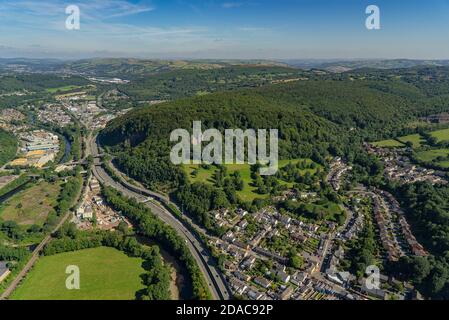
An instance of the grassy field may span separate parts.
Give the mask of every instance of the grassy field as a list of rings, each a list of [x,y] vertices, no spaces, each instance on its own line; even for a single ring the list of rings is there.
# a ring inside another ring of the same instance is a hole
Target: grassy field
[[[422,146],[426,141],[425,140],[421,135],[417,134],[413,134],[413,135],[404,136],[397,139],[401,142],[405,144],[405,143],[410,142],[413,144],[413,148],[418,148]]]
[[[321,218],[325,220],[330,221],[338,222],[338,216],[344,214],[342,210],[338,204],[332,203],[328,202],[330,203],[320,204],[316,204],[310,203],[306,204],[306,209],[310,212],[314,212],[314,211],[318,213],[321,212],[323,216]]]
[[[229,175],[236,171],[239,171],[244,182],[244,190],[236,192],[240,198],[245,201],[252,201],[257,198],[265,198],[269,195],[261,195],[255,192],[257,188],[251,186],[252,182],[251,175],[250,165],[246,164],[235,164],[231,165],[226,165]],[[211,184],[214,184],[214,180],[213,176],[217,169],[215,166],[211,166],[207,169],[203,168],[198,165],[189,165],[184,167],[192,183],[193,182],[199,182]],[[197,174],[195,177],[192,173],[197,169]]]
[[[445,130],[440,130],[431,132],[430,134],[437,139],[438,142],[447,141],[449,141],[449,129],[443,129]]]
[[[41,182],[18,193],[0,205],[0,219],[6,221],[14,221],[22,225],[29,225],[36,224],[42,226],[46,220],[49,213],[54,207],[56,205],[58,196],[60,192],[60,183],[54,183],[50,184],[46,182]]]
[[[418,159],[422,161],[428,162],[432,161],[437,158],[441,156],[446,157],[449,155],[449,149],[434,149],[436,150],[431,150],[419,152],[417,154]]]
[[[67,86],[54,88],[50,88],[46,90],[47,92],[52,93],[57,93],[69,91],[75,90],[83,87],[75,85],[69,85]]]
[[[449,161],[443,161],[436,163],[443,168],[448,169],[449,167]]]
[[[141,265],[144,260],[137,258],[131,258],[116,249],[101,247],[102,248],[89,249],[41,258],[21,285],[12,295],[11,299],[16,300],[133,300],[137,291],[143,288],[140,277],[145,272]],[[80,270],[80,290],[68,290],[65,285],[68,275],[64,272],[69,265],[77,265]]]
[[[257,188],[252,186],[253,181],[251,178],[251,166],[248,164],[230,164],[226,166],[228,170],[228,174],[231,174],[236,171],[239,171],[244,182],[244,190],[236,192],[243,201],[252,201],[257,198],[265,198],[269,195],[261,195],[256,192]],[[214,174],[217,169],[215,166],[211,166],[207,169],[203,168],[198,165],[188,165],[184,167],[191,182],[199,182],[211,184],[214,184]],[[295,164],[305,160],[309,165],[313,161],[309,159],[295,159],[291,160],[279,160],[279,168],[284,167],[290,163]],[[305,169],[303,170],[299,170],[301,174],[304,174],[309,171],[312,175],[315,174],[317,169]],[[285,183],[288,187],[292,187],[293,183]],[[198,170],[196,176],[192,174],[194,170]]]
[[[382,148],[389,148],[400,147],[404,147],[404,144],[396,140],[390,139],[389,140],[385,140],[372,143],[374,146]]]

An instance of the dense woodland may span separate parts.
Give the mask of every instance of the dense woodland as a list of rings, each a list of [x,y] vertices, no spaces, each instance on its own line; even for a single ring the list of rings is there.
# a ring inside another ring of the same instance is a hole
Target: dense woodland
[[[319,163],[324,163],[325,157],[334,154],[341,154],[349,139],[337,125],[317,116],[303,108],[298,108],[288,103],[277,102],[270,98],[265,97],[262,93],[257,93],[250,91],[230,93],[218,93],[201,97],[179,100],[161,105],[138,109],[129,113],[126,117],[120,118],[113,122],[100,136],[102,143],[116,153],[117,157],[116,162],[124,172],[136,178],[141,179],[149,186],[154,188],[159,184],[172,183],[175,187],[183,182],[181,170],[172,166],[168,158],[171,146],[169,140],[171,131],[178,128],[183,128],[191,131],[193,121],[201,119],[203,131],[209,128],[216,128],[222,131],[229,128],[254,129],[263,129],[278,128],[280,140],[280,159],[303,158],[311,158]]]
[[[228,67],[206,70],[177,70],[139,78],[126,85],[122,85],[118,87],[119,90],[136,101],[161,100],[172,100],[210,93],[221,91],[233,90],[248,87],[255,87],[270,84],[273,82],[291,79],[297,79],[307,75],[305,72],[291,68],[279,67],[243,66]]]
[[[399,187],[393,190],[400,201],[402,206],[406,209],[408,219],[412,225],[415,234],[418,239],[430,253],[429,257],[402,257],[399,262],[388,265],[391,272],[401,279],[406,280],[411,280],[423,294],[429,297],[437,299],[449,299],[449,188],[446,186],[435,186],[426,182],[421,182],[416,184]]]
[[[2,166],[13,158],[16,154],[18,143],[17,139],[12,135],[8,133],[1,129],[0,130],[0,166]]]

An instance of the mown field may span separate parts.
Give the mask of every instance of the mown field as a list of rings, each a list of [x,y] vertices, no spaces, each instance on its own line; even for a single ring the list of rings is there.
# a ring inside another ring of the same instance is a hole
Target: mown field
[[[417,134],[412,134],[414,135],[409,135],[398,138],[399,141],[405,144],[405,143],[410,142],[413,144],[413,148],[420,148],[424,143],[425,145],[426,141],[421,135]]]
[[[29,274],[20,287],[16,289],[11,298],[13,300],[134,300],[136,292],[143,288],[140,277],[144,272],[142,265],[143,260],[139,258],[130,258],[123,253],[113,248],[100,247],[100,248],[82,250],[75,252],[64,253],[39,259],[34,268]],[[68,275],[64,272],[69,265],[77,265],[80,270],[80,290],[68,290],[65,285]]]
[[[65,86],[53,88],[46,89],[47,92],[50,93],[57,93],[70,91],[75,90],[82,88],[82,86],[72,85],[69,85]]]
[[[438,142],[447,141],[449,141],[449,129],[443,129],[445,130],[440,130],[431,132],[431,135],[436,138]]]
[[[407,142],[411,142],[413,144],[413,148],[417,149],[427,144],[427,142],[425,138],[419,134],[412,134],[410,135],[403,136],[396,139],[390,139],[374,142],[372,144],[377,147],[391,148],[400,147],[404,147]],[[428,132],[432,137],[436,138],[438,143],[443,142],[449,141],[449,129],[442,129],[444,130],[439,130]]]
[[[238,196],[244,201],[252,201],[257,198],[265,198],[269,195],[262,195],[257,193],[257,188],[253,186],[253,180],[251,177],[251,166],[248,164],[230,164],[226,165],[229,175],[237,171],[239,171],[244,182],[244,189],[241,191],[237,191]],[[188,165],[183,167],[186,171],[191,182],[199,182],[211,184],[215,184],[214,175],[217,169],[215,166],[210,166],[206,169],[197,165]],[[305,160],[308,165],[313,161],[309,159],[294,159],[290,160],[279,160],[279,168],[283,168],[290,163],[295,164]],[[306,174],[306,172],[310,172],[312,175],[316,173],[317,169],[309,169],[299,170],[302,175]],[[279,182],[287,185],[291,188],[294,184],[281,181]],[[196,175],[192,174],[196,170]]]
[[[53,183],[41,182],[16,194],[0,205],[0,220],[7,221],[14,221],[21,225],[32,225],[34,224],[42,226],[46,220],[48,215],[57,203],[57,201],[60,191],[60,183]]]
[[[419,160],[429,162],[439,157],[447,157],[449,154],[449,149],[433,149],[435,150],[430,150],[419,152],[417,154]]]
[[[380,148],[386,148],[403,147],[404,145],[404,144],[396,140],[392,139],[387,139],[389,140],[377,141],[379,142],[374,142],[373,145]]]

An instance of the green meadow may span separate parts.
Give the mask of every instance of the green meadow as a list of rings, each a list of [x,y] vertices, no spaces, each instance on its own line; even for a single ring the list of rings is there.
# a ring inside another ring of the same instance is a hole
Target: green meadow
[[[379,142],[374,142],[373,145],[380,148],[389,148],[402,147],[406,146],[404,144],[396,140],[392,139],[387,139],[389,140],[377,141]]]
[[[89,249],[43,257],[39,259],[34,267],[23,282],[16,290],[11,297],[12,300],[134,300],[136,292],[143,288],[140,275],[144,273],[142,266],[143,259],[137,258],[130,258],[122,252],[112,248],[101,247],[99,248]],[[67,290],[66,285],[66,267],[73,265],[78,266],[80,271],[80,290]]]
[[[420,148],[426,141],[421,135],[417,134],[412,134],[414,135],[409,135],[398,138],[399,141],[405,144],[405,143],[410,142],[413,144],[413,148]]]
[[[265,198],[269,195],[261,195],[257,193],[257,187],[252,186],[253,180],[251,177],[251,166],[248,164],[229,164],[224,166],[226,166],[228,170],[228,174],[231,174],[236,171],[239,171],[244,182],[244,190],[236,192],[243,201],[252,201],[257,198]],[[199,165],[185,165],[184,168],[191,182],[199,182],[211,184],[215,184],[214,175],[217,170],[217,167],[212,165],[207,168],[202,167]],[[295,164],[301,161],[306,161],[307,164],[311,164],[313,161],[309,159],[294,159],[290,160],[279,160],[279,168],[283,168],[290,163]],[[317,169],[306,169],[302,170],[298,169],[303,176],[306,172],[310,172],[312,175],[316,173]],[[288,183],[284,181],[279,181],[289,187],[293,187],[293,183]],[[196,175],[193,175],[194,171],[196,171]]]

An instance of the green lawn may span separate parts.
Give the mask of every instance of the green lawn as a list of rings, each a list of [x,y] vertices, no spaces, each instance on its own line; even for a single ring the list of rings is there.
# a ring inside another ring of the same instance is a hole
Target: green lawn
[[[240,171],[241,176],[244,182],[244,189],[237,192],[238,196],[245,201],[252,201],[257,198],[265,198],[269,195],[261,195],[255,192],[257,188],[251,186],[252,181],[251,176],[250,164],[234,164],[230,165],[226,165],[229,175],[236,171]],[[211,165],[208,169],[202,168],[198,165],[188,165],[184,167],[190,179],[193,182],[199,182],[211,184],[214,184],[214,180],[213,176],[217,169],[216,167]],[[196,170],[197,168],[197,175],[193,177],[192,172]]]
[[[77,89],[82,88],[81,86],[73,85],[70,85],[61,87],[53,88],[46,89],[47,92],[52,93],[58,93],[62,92],[71,91]]]
[[[321,220],[322,219],[324,220],[338,222],[338,216],[339,216],[343,214],[344,216],[344,213],[338,204],[329,202],[323,204],[319,204],[309,203],[305,205],[306,210],[311,213],[316,212],[317,215],[322,214]],[[317,216],[318,217],[313,217],[316,219],[320,218]]]
[[[372,143],[375,147],[386,148],[403,147],[404,147],[404,144],[396,140],[390,139],[389,140],[385,140]]]
[[[443,129],[445,130],[440,130],[429,133],[439,141],[437,142],[448,141],[449,141],[449,129]]]
[[[12,295],[11,299],[16,300],[133,300],[137,291],[143,288],[140,277],[145,272],[141,265],[143,260],[139,258],[130,258],[122,252],[112,248],[101,247],[99,248],[82,250],[75,252],[64,253],[53,256],[40,258],[33,269],[24,281]],[[80,270],[80,290],[68,290],[65,285],[68,275],[64,272],[69,265],[77,265]]]
[[[60,183],[53,183],[41,182],[18,193],[0,205],[0,220],[7,221],[14,221],[22,225],[29,225],[36,224],[42,226],[46,220],[48,215],[56,204],[60,191]]]
[[[440,161],[442,162],[438,162],[437,164],[442,167],[446,169],[449,168],[449,161]]]
[[[231,174],[236,171],[239,171],[244,182],[244,190],[236,192],[243,201],[252,201],[257,198],[265,198],[269,195],[261,195],[256,192],[257,189],[251,185],[253,181],[251,178],[251,166],[248,164],[228,164],[226,166],[228,170],[228,174]],[[191,182],[198,182],[214,184],[214,174],[217,169],[216,167],[212,165],[207,169],[202,168],[198,165],[186,165],[184,167]],[[279,160],[279,168],[284,167],[290,163],[295,164],[305,160],[308,165],[314,161],[308,159],[294,159],[290,160]],[[312,175],[315,174],[317,169],[306,169],[299,172],[303,174],[309,171]],[[294,184],[281,181],[281,183],[285,183],[288,187],[292,188]],[[193,177],[192,172],[197,170],[197,175]]]
[[[419,152],[417,154],[418,159],[422,161],[428,162],[432,161],[437,158],[441,156],[446,157],[449,155],[449,149],[434,149],[436,150],[431,150]]]
[[[425,140],[421,135],[417,134],[412,134],[414,135],[409,135],[398,138],[399,141],[405,144],[405,143],[410,142],[413,144],[413,148],[417,148],[421,147],[421,145],[425,143]]]

